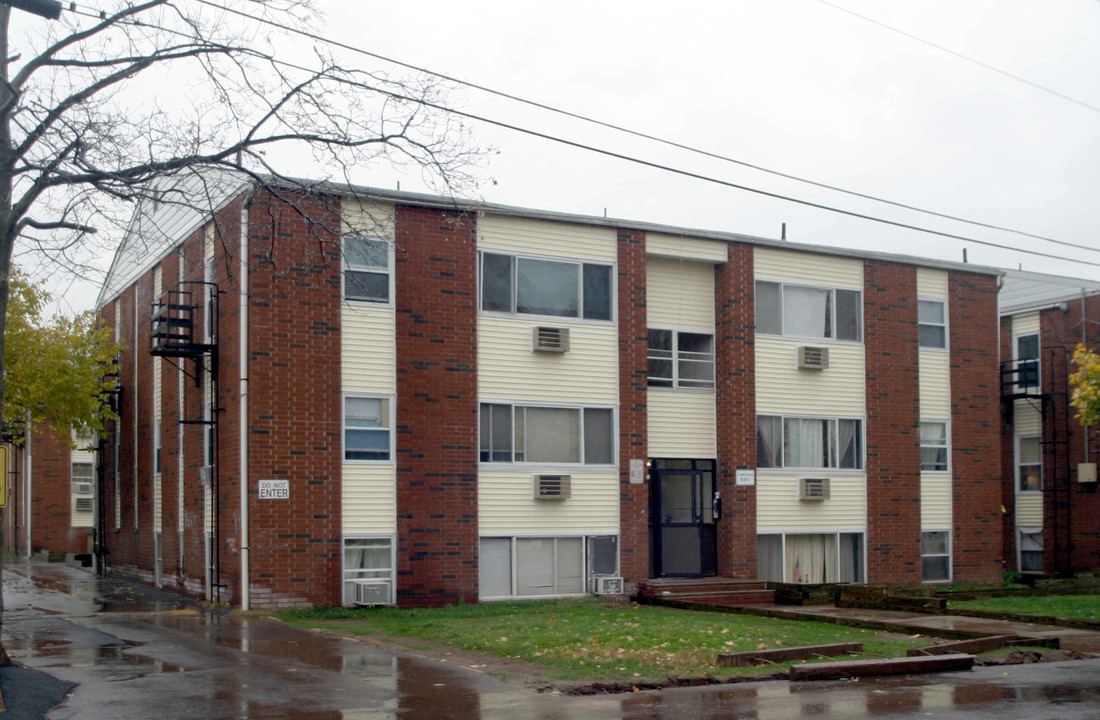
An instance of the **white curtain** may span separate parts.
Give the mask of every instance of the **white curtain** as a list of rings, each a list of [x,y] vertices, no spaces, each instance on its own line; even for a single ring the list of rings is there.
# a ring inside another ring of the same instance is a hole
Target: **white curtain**
[[[808,535],[787,535],[786,540],[786,581],[798,583],[815,583],[838,582],[836,535],[814,534]]]
[[[787,285],[783,289],[783,335],[814,338],[832,337],[830,302],[831,291],[822,289]]]
[[[758,467],[771,468],[781,467],[782,419],[778,417],[759,416],[757,420],[758,426],[757,445]]]
[[[822,419],[789,418],[785,420],[785,446],[786,450],[785,467],[821,468],[830,467],[831,443],[829,437],[830,422]]]
[[[529,462],[580,462],[580,412],[574,409],[531,407],[516,408],[517,418],[516,428],[517,436],[516,446],[524,450],[524,461]],[[519,419],[521,412],[523,416],[522,425]],[[522,438],[518,437],[522,432]]]

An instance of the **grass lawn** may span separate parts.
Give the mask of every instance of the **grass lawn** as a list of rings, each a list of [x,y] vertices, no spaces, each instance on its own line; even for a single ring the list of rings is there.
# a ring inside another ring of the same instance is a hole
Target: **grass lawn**
[[[324,629],[387,640],[417,641],[422,649],[454,648],[538,664],[546,668],[546,679],[604,681],[690,677],[773,674],[778,667],[719,668],[716,663],[718,653],[844,642],[863,642],[865,657],[902,656],[909,647],[931,644],[929,637],[911,638],[825,623],[776,620],[745,615],[687,611],[632,604],[610,604],[598,599],[590,599],[461,605],[435,609],[335,608],[279,612],[277,616],[293,626]]]
[[[1100,595],[1050,595],[1048,596],[1025,596],[988,598],[966,601],[950,601],[949,605],[953,609],[965,610],[969,609],[1066,618],[1073,618],[1100,621]]]

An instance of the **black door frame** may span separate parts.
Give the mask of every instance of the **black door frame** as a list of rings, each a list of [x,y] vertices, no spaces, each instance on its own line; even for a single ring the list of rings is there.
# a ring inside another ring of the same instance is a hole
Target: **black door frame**
[[[710,459],[671,459],[663,458],[650,460],[650,564],[652,577],[709,577],[717,574],[717,515],[714,500],[717,487],[716,462]],[[676,572],[664,567],[663,558],[664,528],[693,528],[697,530],[699,560],[699,570],[695,572]],[[691,476],[692,521],[688,522],[666,522],[664,510],[661,503],[661,486],[663,478]],[[709,488],[705,476],[706,472],[710,474]]]

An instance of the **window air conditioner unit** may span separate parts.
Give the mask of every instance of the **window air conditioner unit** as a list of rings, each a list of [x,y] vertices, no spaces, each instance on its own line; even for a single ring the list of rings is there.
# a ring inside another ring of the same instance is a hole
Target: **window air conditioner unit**
[[[798,352],[797,367],[800,369],[807,369],[822,370],[829,368],[829,352],[828,348],[812,346],[798,346]]]
[[[1078,467],[1077,479],[1079,483],[1097,483],[1097,463],[1089,462],[1091,463],[1079,463],[1077,467]]]
[[[90,494],[92,491],[92,484],[89,482],[75,482],[74,485],[74,492],[78,494]]]
[[[212,485],[213,468],[210,465],[199,467],[199,477],[201,485],[205,487],[208,487]]]
[[[76,498],[75,505],[75,509],[78,511],[89,511],[93,510],[93,498],[87,497],[89,498]]]
[[[566,499],[571,496],[571,475],[534,475],[534,500],[557,500]]]
[[[355,589],[355,604],[360,606],[375,605],[384,605],[391,604],[391,581],[387,579],[365,579],[354,581]]]
[[[799,500],[822,500],[830,498],[830,480],[827,478],[799,478]]]
[[[537,352],[564,353],[570,349],[569,332],[568,328],[537,326],[532,329],[532,350]]]
[[[624,593],[624,585],[622,577],[606,576],[596,576],[592,578],[593,593],[601,595],[608,594],[620,595]]]

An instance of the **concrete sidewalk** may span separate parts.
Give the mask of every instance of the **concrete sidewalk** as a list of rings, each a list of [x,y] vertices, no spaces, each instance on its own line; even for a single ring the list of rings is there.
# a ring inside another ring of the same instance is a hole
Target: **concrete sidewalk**
[[[937,615],[911,612],[856,608],[838,608],[831,604],[798,606],[769,604],[738,607],[738,611],[772,617],[782,617],[796,619],[811,619],[869,628],[892,630],[909,634],[924,634],[952,638],[1006,635],[1041,638],[1059,638],[1061,649],[1087,653],[1100,653],[1100,632],[1060,626],[955,615]]]

